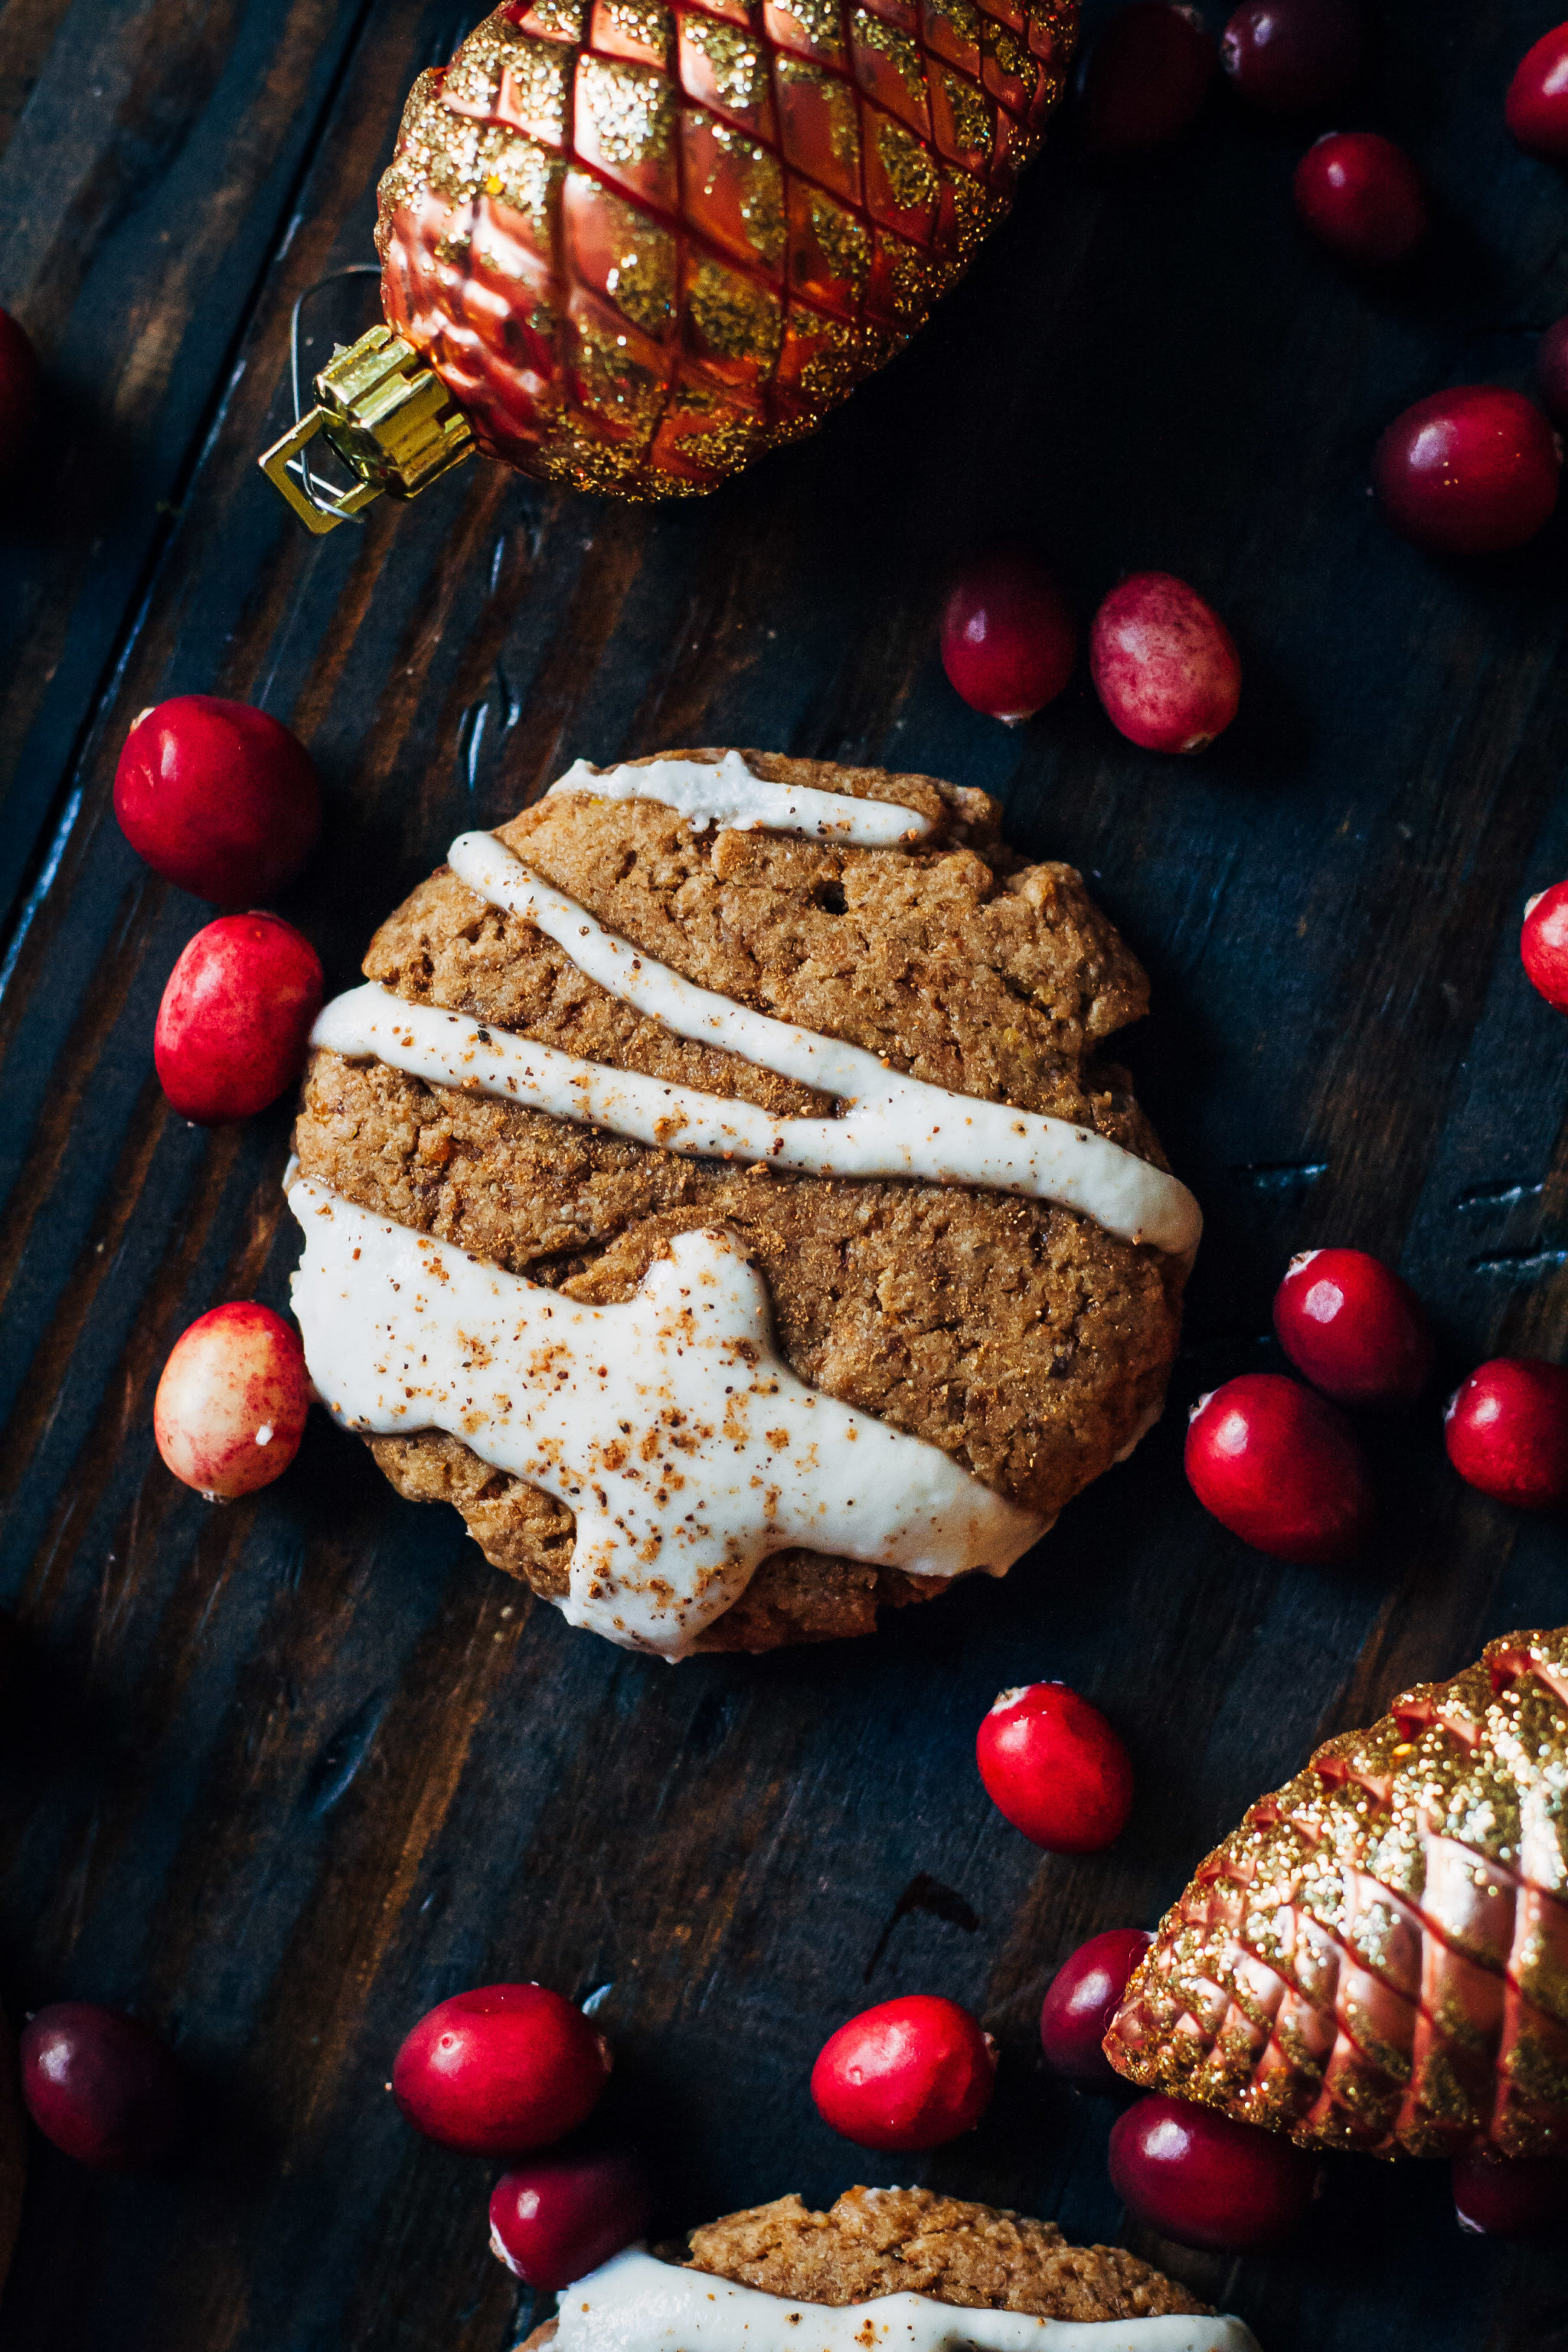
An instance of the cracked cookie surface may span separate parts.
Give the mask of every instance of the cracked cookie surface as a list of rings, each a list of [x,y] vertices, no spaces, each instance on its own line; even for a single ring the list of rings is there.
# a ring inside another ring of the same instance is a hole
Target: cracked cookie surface
[[[738,1232],[769,1286],[781,1353],[802,1380],[942,1448],[987,1485],[1048,1517],[1110,1464],[1158,1408],[1175,1347],[1184,1265],[1109,1234],[1086,1216],[1037,1199],[912,1181],[817,1178],[685,1157],[321,1050],[312,1056],[294,1141],[303,1172],[357,1203],[591,1304],[625,1301],[679,1232],[722,1223]],[[1089,1126],[1163,1167],[1158,1143],[1102,1045],[1147,1007],[1144,975],[1070,866],[1024,863],[1002,844],[993,801],[934,780],[746,752],[753,771],[775,782],[902,803],[937,821],[918,846],[870,849],[694,824],[657,803],[553,793],[498,831],[533,870],[685,977],[756,1009],[855,1044],[932,1083]],[[456,1010],[596,1062],[749,1100],[778,1115],[831,1112],[824,1097],[719,1048],[681,1039],[596,985],[542,932],[484,902],[443,867],[381,926],[363,971],[407,1001]],[[370,1440],[383,1472],[408,1497],[452,1503],[491,1560],[550,1600],[565,1592],[574,1539],[571,1510],[520,1480],[494,1471],[457,1439],[436,1432]],[[751,1650],[872,1630],[878,1609],[938,1594],[946,1581],[795,1549],[773,1553],[699,1647]]]

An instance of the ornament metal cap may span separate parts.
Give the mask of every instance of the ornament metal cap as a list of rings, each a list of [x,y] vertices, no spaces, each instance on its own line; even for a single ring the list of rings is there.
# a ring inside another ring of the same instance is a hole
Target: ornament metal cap
[[[384,492],[405,500],[415,497],[468,456],[475,446],[469,423],[441,382],[408,343],[379,323],[349,347],[338,346],[331,362],[314,379],[315,406],[258,459],[259,467],[313,535],[324,535],[357,515]],[[355,478],[353,488],[338,489],[316,479],[305,453],[319,436]]]

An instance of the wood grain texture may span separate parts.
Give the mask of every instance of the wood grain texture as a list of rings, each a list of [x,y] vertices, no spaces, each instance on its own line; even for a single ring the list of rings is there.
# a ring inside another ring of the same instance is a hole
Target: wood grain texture
[[[463,1983],[529,1974],[605,2001],[616,2113],[653,2150],[670,2228],[781,2191],[913,2177],[1054,2216],[1084,2238],[1122,2233],[1102,2159],[1112,2109],[1044,2075],[1033,2021],[1058,1958],[1097,1927],[1154,1918],[1202,1852],[1324,1734],[1374,1716],[1403,1682],[1457,1669],[1495,1632],[1568,1616],[1563,1530],[1496,1509],[1447,1475],[1434,1412],[1373,1437],[1388,1506],[1375,1551],[1352,1571],[1292,1570],[1245,1551],[1200,1515],[1179,1477],[1181,1413],[1202,1387],[1268,1358],[1268,1300],[1291,1248],[1342,1239],[1394,1255],[1435,1307],[1447,1376],[1500,1347],[1562,1353],[1568,1292],[1568,1099],[1561,1024],[1523,983],[1514,944],[1524,894],[1568,870],[1565,526],[1515,559],[1459,568],[1423,560],[1381,529],[1364,492],[1371,442],[1398,407],[1446,380],[1527,380],[1534,331],[1568,306],[1561,178],[1508,147],[1500,94],[1542,11],[1382,5],[1375,119],[1411,144],[1435,184],[1441,226],[1415,274],[1369,289],[1298,238],[1288,183],[1302,138],[1216,101],[1189,144],[1144,170],[1096,173],[1062,147],[1032,174],[1015,218],[910,352],[826,428],[710,499],[661,514],[574,500],[476,464],[420,502],[318,543],[295,531],[252,462],[282,425],[289,308],[336,267],[367,258],[374,189],[413,72],[450,51],[470,17],[417,0],[5,0],[0,16],[0,294],[38,334],[53,396],[5,562],[0,867],[1,1599],[16,1616],[23,1667],[0,1724],[0,1988],[13,2013],[65,1995],[124,2002],[167,2032],[211,2095],[200,2156],[169,2179],[95,2179],[37,2146],[0,2335],[12,2352],[502,2352],[521,2314],[484,2246],[485,2169],[415,2140],[381,2089],[406,2024]],[[894,1622],[875,1643],[669,1669],[576,1635],[486,1567],[452,1517],[398,1505],[356,1445],[321,1426],[277,1488],[218,1513],[169,1481],[151,1448],[152,1389],[177,1330],[223,1297],[283,1297],[292,1251],[278,1192],[287,1116],[206,1135],[169,1116],[150,1066],[156,999],[202,908],[141,868],[111,822],[116,749],[141,706],[193,688],[258,699],[310,738],[330,793],[324,853],[287,905],[345,982],[373,927],[464,826],[501,819],[566,763],[708,740],[924,768],[1002,793],[1020,849],[1077,862],[1152,971],[1154,1016],[1128,1044],[1144,1100],[1210,1217],[1171,1415],[1134,1461],[1075,1505],[1030,1567]],[[1146,758],[1110,733],[1081,677],[1051,713],[1012,734],[959,705],[932,657],[932,611],[956,551],[1003,531],[1036,540],[1085,611],[1121,569],[1163,565],[1193,578],[1227,614],[1247,662],[1242,717],[1214,754],[1189,765]],[[1568,2260],[1459,2238],[1441,2168],[1342,2163],[1298,2248],[1239,2264],[1173,2254],[1184,2277],[1247,2314],[1268,2352],[1565,2352]],[[901,1987],[973,2002],[1005,2049],[998,2106],[970,2142],[889,2168],[817,2124],[805,2085],[819,2042],[851,2010]],[[1132,1742],[1141,1799],[1110,1856],[1043,1859],[991,1811],[973,1772],[973,1730],[997,1687],[1056,1673],[1106,1706]],[[367,279],[310,297],[312,354],[368,322]]]

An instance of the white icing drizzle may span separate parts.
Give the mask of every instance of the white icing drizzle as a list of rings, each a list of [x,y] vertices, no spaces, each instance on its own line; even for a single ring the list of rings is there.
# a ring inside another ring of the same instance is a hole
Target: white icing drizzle
[[[906,806],[799,786],[786,786],[755,776],[738,751],[727,751],[718,764],[668,758],[641,765],[621,765],[599,773],[580,759],[546,793],[583,793],[604,799],[637,799],[668,806],[697,825],[716,824],[736,831],[773,830],[862,846],[891,846],[923,839],[933,831],[932,820]]]
[[[414,1074],[525,1102],[565,1118],[609,1127],[690,1155],[734,1155],[809,1174],[907,1178],[1021,1192],[1079,1211],[1116,1235],[1179,1255],[1195,1249],[1202,1220],[1194,1196],[1174,1178],[1088,1128],[944,1088],[886,1068],[874,1054],[750,1009],[691,982],[597,922],[582,906],[531,873],[493,835],[475,831],[453,842],[448,861],[458,878],[489,901],[538,925],[598,984],[680,1036],[721,1048],[847,1104],[842,1118],[775,1118],[756,1107],[582,1060],[438,1010],[411,1006],[371,985],[334,1001],[319,1018],[311,1041],[351,1057],[375,1055]]]
[[[994,2309],[957,2306],[915,2294],[895,2294],[838,2307],[795,2301],[658,2260],[641,2250],[624,2252],[560,2294],[555,2352],[957,2352],[969,2346],[980,2352],[1259,2352],[1254,2336],[1238,2318],[1179,2315],[1094,2322],[1072,2322]]]
[[[445,1429],[489,1464],[547,1491],[573,1508],[576,1524],[565,1616],[626,1646],[678,1657],[738,1597],[766,1554],[793,1546],[944,1578],[978,1570],[1002,1574],[1044,1530],[1045,1521],[980,1484],[939,1447],[845,1404],[799,1380],[774,1349],[768,1290],[727,1228],[680,1234],[629,1302],[585,1306],[356,1205],[296,1174],[287,1194],[306,1237],[292,1297],[314,1386],[336,1420],[372,1434]]]

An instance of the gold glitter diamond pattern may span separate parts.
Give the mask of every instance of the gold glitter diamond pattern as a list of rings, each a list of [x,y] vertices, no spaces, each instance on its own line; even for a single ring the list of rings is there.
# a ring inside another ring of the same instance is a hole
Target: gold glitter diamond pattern
[[[1506,2157],[1568,2154],[1568,1629],[1506,1637],[1453,1682],[1407,1691],[1376,1727],[1328,1742],[1299,1778],[1260,1804],[1202,1866],[1131,1982],[1107,2047],[1124,2075],[1289,2133],[1305,2145],[1439,2156],[1481,2137]]]
[[[447,71],[423,74],[411,90],[395,157],[381,184],[377,230],[388,321],[430,360],[468,416],[480,448],[542,478],[629,498],[692,495],[767,447],[800,436],[900,346],[1007,208],[1016,171],[1069,57],[1077,20],[1070,0],[529,0],[492,15],[464,41]],[[1447,1835],[1466,1850],[1548,1847],[1568,1889],[1564,1784],[1539,1780],[1501,1811],[1498,1780],[1484,1773],[1447,1790]],[[1494,1889],[1468,1888],[1460,1873],[1443,1896],[1464,1929],[1463,1964],[1482,1967]],[[1540,1987],[1568,1990],[1568,1939],[1537,1920],[1517,1953]],[[1331,1969],[1293,1923],[1294,1886],[1282,1879],[1267,1931],[1290,1965]],[[1259,2025],[1244,2002],[1218,1984],[1206,1994],[1233,2070]],[[1404,1874],[1427,1863],[1431,1837],[1385,1806],[1376,1833]],[[1355,1927],[1371,1973],[1395,1929],[1371,1910]],[[567,226],[567,173],[596,187],[595,204]],[[1516,2036],[1519,2064],[1537,2079],[1552,2054]],[[1308,2048],[1310,2011],[1285,2021],[1293,2047]],[[1462,2007],[1466,1984],[1457,1974],[1443,1996]]]

